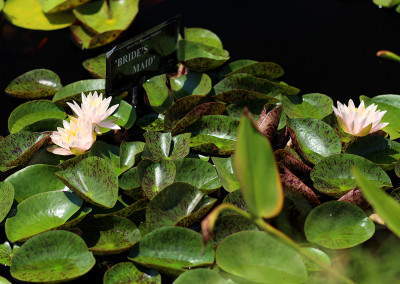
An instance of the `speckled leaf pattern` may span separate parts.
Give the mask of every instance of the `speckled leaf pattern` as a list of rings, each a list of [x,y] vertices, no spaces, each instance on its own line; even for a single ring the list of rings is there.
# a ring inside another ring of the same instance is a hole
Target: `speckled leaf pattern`
[[[145,144],[145,143],[138,141],[129,142],[123,141],[120,146],[120,168],[125,168],[129,169],[130,168],[137,162],[140,157],[140,156],[143,151]]]
[[[288,169],[297,176],[306,176],[308,177],[312,169],[307,165],[284,149],[280,149],[276,151],[275,150],[274,154],[276,161],[283,166]]]
[[[224,48],[220,39],[216,34],[209,30],[201,28],[186,28],[185,26],[184,31],[184,38],[189,41],[202,43],[206,45],[221,49]]]
[[[216,271],[204,268],[197,268],[199,269],[191,270],[187,271],[181,274],[173,283],[175,284],[198,283],[204,283],[225,284],[236,284],[231,279],[227,279],[222,276]]]
[[[354,205],[345,202],[331,201],[323,204],[313,209],[307,217],[304,227],[305,234],[308,241],[315,243],[327,248],[334,249],[342,249],[352,247],[364,242],[370,238],[371,238],[375,231],[374,223],[369,219],[362,209]]]
[[[14,200],[14,188],[12,184],[12,183],[5,181],[1,182],[0,183],[0,223],[2,222],[7,215],[10,210]]]
[[[103,280],[103,284],[131,283],[150,284],[161,284],[161,276],[158,272],[154,270],[150,270],[142,272],[137,268],[135,266],[132,262],[121,262],[109,268],[105,273]]]
[[[104,216],[106,217],[96,218],[96,222],[85,224],[82,228],[82,237],[85,241],[91,251],[96,255],[117,254],[130,249],[136,243],[141,239],[140,233],[136,226],[133,222],[126,218],[118,216]]]
[[[48,136],[44,134],[22,131],[14,134],[9,135],[0,141],[0,149],[3,149],[0,153],[0,171],[6,171],[12,167],[23,165],[34,155],[43,144],[47,140]]]
[[[71,189],[79,196],[86,201],[97,206],[105,208],[111,208],[116,204],[118,196],[118,177],[110,164],[104,159],[97,157],[88,157],[80,162],[74,167],[56,173],[57,176]]]
[[[109,211],[107,212],[94,214],[93,216],[96,218],[108,216],[128,217],[134,213],[143,209],[147,208],[149,201],[147,198],[143,198],[121,209],[119,208],[115,208],[116,207],[115,205],[113,209],[103,210],[104,211]]]
[[[96,261],[91,252],[89,252],[85,242],[76,234],[66,231],[51,231],[39,235],[29,240],[20,247],[15,253],[11,262],[11,275],[15,278],[22,281],[43,283],[65,281],[74,279],[85,274],[94,266]]]
[[[137,172],[137,167],[134,167],[123,173],[119,176],[119,181],[118,181],[120,189],[127,190],[127,191],[135,189],[140,188],[140,184],[139,179]]]
[[[58,166],[60,168],[64,170],[69,168],[74,167],[83,160],[87,158],[89,156],[89,152],[84,153],[84,154],[73,157],[61,162]],[[53,156],[57,156],[59,155],[55,155]]]
[[[7,237],[11,242],[21,241],[43,232],[56,228],[62,225],[75,213],[79,210],[83,202],[78,196],[70,192],[53,191],[55,192],[48,192],[40,193],[26,199],[19,204],[15,215],[7,218],[5,226],[5,229]]]
[[[220,80],[228,74],[245,66],[255,63],[257,63],[257,61],[246,59],[241,59],[231,62],[230,62],[223,66],[219,72],[218,75],[219,80]]]
[[[93,33],[88,30],[83,26],[79,25],[71,25],[70,28],[73,38],[79,46],[83,49],[91,49],[99,47],[107,44],[115,40],[122,32],[122,30],[114,30],[98,34]]]
[[[13,252],[11,246],[9,242],[5,242],[2,244],[0,244],[0,264],[7,266],[10,266]]]
[[[5,91],[12,96],[20,98],[33,99],[47,97],[54,95],[62,86],[59,78],[57,74],[50,70],[44,69],[36,69],[27,72],[21,75],[16,78],[7,86]]]
[[[99,157],[103,159],[110,165],[111,165],[115,172],[117,176],[118,176],[126,170],[129,169],[125,167],[121,167],[120,154],[120,148],[114,145],[106,143],[102,141],[96,141],[92,146],[89,152],[89,157]]]
[[[15,192],[15,200],[19,203],[29,197],[42,192],[55,191],[60,191],[66,188],[64,184],[59,180],[55,174],[56,172],[60,171],[60,168],[50,165],[39,164],[35,165],[28,166],[14,173],[5,180],[9,182],[13,185]],[[31,182],[34,180],[36,182]]]
[[[89,79],[85,80],[77,81],[61,88],[53,97],[52,101],[62,105],[67,106],[66,102],[71,102],[74,100],[80,103],[81,101],[81,92],[85,93],[86,96],[91,92],[97,91],[99,93],[104,93],[105,87],[105,79]]]
[[[274,138],[277,131],[282,111],[282,106],[279,106],[274,108],[273,109],[274,105],[265,105],[259,117],[257,122],[257,126],[260,132],[272,143],[273,139]]]
[[[143,159],[150,159],[154,161],[159,161],[168,158],[170,154],[171,144],[172,140],[172,136],[170,132],[165,133],[149,131],[143,134],[145,139],[146,145],[145,144],[146,149],[143,154]]]
[[[331,127],[327,124],[319,120],[311,118],[293,118],[287,120],[289,133],[292,140],[297,149],[299,150],[303,157],[312,163],[316,164],[321,161],[322,158],[335,154],[339,154],[341,151],[341,144],[339,138]]]
[[[191,135],[190,133],[186,133],[178,135],[172,137],[173,147],[173,149],[169,159],[174,160],[181,159],[185,157],[189,154],[190,150],[189,143]]]
[[[175,182],[164,189],[152,199],[146,211],[146,222],[148,230],[151,231],[164,226],[172,226],[177,225],[187,227],[194,223],[204,216],[216,201],[217,200],[206,196],[202,192],[192,185],[182,182]]]
[[[106,60],[105,53],[104,53],[92,58],[88,59],[83,62],[82,64],[85,69],[95,78],[101,79],[105,79],[106,77]]]
[[[158,114],[150,113],[152,114],[147,114],[139,118],[137,121],[138,126],[144,130],[149,131],[163,131],[164,129],[164,115],[162,114]]]
[[[383,137],[377,136],[373,136],[369,135],[367,136],[361,137],[349,145],[350,146],[346,149],[346,153],[358,155],[363,157],[373,162],[381,167],[386,171],[391,170],[395,167],[395,165],[400,158],[400,143],[398,142],[389,140]]]
[[[69,10],[75,7],[83,4],[90,1],[91,0],[38,0],[38,1],[42,7],[44,12],[47,13],[53,13],[62,11]]]
[[[353,177],[351,170],[354,166],[358,168],[369,182],[380,188],[389,188],[393,186],[387,173],[374,163],[362,157],[351,154],[337,154],[322,159],[312,170],[310,176],[314,183],[314,187],[319,191],[325,194],[335,197],[340,197],[357,186],[357,182]]]
[[[143,161],[139,163],[138,168],[138,174],[142,189],[147,198],[151,199],[159,192],[167,186],[173,183],[174,179],[175,179],[176,169],[174,162],[169,160],[162,160],[159,162]]]
[[[170,90],[169,89],[166,84],[167,80],[166,74],[162,74],[151,78],[144,83],[143,82],[143,87],[146,93],[149,102],[154,111],[158,113],[164,113],[168,109],[174,104],[174,100]]]
[[[212,161],[214,164],[218,174],[219,179],[222,185],[226,191],[231,192],[232,192],[240,188],[239,182],[238,181],[234,172],[233,166],[232,159],[231,157],[226,158],[220,157],[211,157]]]
[[[250,103],[255,100],[264,100],[267,104],[267,102],[274,103],[280,102],[280,94],[277,92],[273,92],[268,95],[260,92],[253,91],[241,89],[235,89],[231,90],[225,91],[212,96],[213,99],[230,104],[237,103]]]
[[[307,94],[300,97],[298,96],[284,96],[282,99],[282,103],[284,111],[288,117],[293,118],[306,118],[304,117],[319,119],[321,120],[333,112],[332,105],[333,107],[333,102],[331,98],[323,94],[317,93],[310,93],[312,94]]]
[[[211,79],[207,74],[203,73],[197,73],[189,73],[185,75],[181,76],[177,78],[171,78],[170,81],[172,91],[174,96],[176,100],[178,100],[183,97],[191,95],[206,95],[210,92],[212,87],[212,83]]]
[[[247,109],[256,121],[259,119],[260,115],[262,113],[265,104],[267,104],[271,106],[274,104],[269,104],[269,100],[261,99],[255,99],[253,100],[245,100],[230,104],[227,106],[226,111],[227,115],[233,119],[239,121],[241,118],[245,109]]]
[[[176,174],[174,182],[184,182],[192,185],[206,193],[210,193],[216,190],[222,186],[215,168],[212,164],[206,162],[199,159],[191,158],[186,158],[174,161],[176,168]]]
[[[60,230],[67,230],[71,229],[75,227],[85,218],[91,214],[92,210],[92,208],[88,207],[84,206],[86,207],[81,207],[69,220],[62,225],[57,228]]]
[[[368,209],[370,206],[370,205],[363,195],[362,190],[356,188],[351,190],[338,199],[338,201],[341,201],[353,204],[364,210]]]
[[[257,62],[249,64],[248,64],[237,69],[226,75],[226,77],[236,74],[243,73],[252,75],[259,78],[269,79],[270,80],[278,78],[284,75],[284,71],[281,66],[273,62]]]
[[[190,267],[203,266],[207,266],[212,264],[214,260],[214,251],[210,245],[203,247],[201,235],[193,230],[177,227],[164,227],[156,230],[146,235],[142,239],[130,252],[128,258],[134,262],[139,264],[144,267],[156,269],[157,271],[176,276],[182,273]]]
[[[224,198],[223,203],[230,203],[241,209],[245,211],[248,211],[248,208],[243,196],[242,192],[240,190],[236,190],[230,193]],[[234,215],[238,215],[237,214],[235,211],[230,210],[225,210],[221,212],[220,216]]]

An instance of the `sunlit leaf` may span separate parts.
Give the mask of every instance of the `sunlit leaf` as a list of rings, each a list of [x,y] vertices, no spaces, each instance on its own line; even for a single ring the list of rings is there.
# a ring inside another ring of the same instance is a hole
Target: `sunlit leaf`
[[[69,10],[75,7],[83,4],[92,0],[38,0],[43,9],[44,13],[53,13],[62,11]]]
[[[105,272],[103,280],[103,284],[131,283],[150,284],[161,284],[161,275],[157,271],[151,270],[146,271],[142,272],[137,268],[135,266],[132,262],[120,262],[110,268]]]
[[[63,87],[53,97],[52,101],[66,106],[66,102],[71,102],[74,100],[80,103],[81,99],[81,95],[82,91],[86,96],[90,92],[96,91],[99,93],[104,93],[105,87],[105,79],[89,79],[87,80],[83,80],[75,82]]]
[[[191,95],[207,95],[210,91],[212,87],[212,82],[210,78],[207,74],[203,73],[188,73],[188,74],[181,76],[177,78],[171,78],[170,81],[172,91],[174,96],[176,100],[178,100],[183,97]]]
[[[13,186],[10,182],[4,181],[5,182],[0,182],[0,223],[2,222],[7,215],[10,210],[14,200],[14,195],[15,195]]]
[[[106,60],[105,53],[104,53],[92,58],[88,59],[83,62],[82,64],[83,66],[93,77],[101,79],[105,79],[106,77]]]

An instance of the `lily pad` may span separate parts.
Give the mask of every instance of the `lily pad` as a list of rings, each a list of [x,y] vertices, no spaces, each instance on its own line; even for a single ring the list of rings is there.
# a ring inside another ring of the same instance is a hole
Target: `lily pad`
[[[164,129],[164,115],[162,114],[156,114],[152,113],[143,116],[138,119],[137,122],[138,126],[144,130],[151,131],[163,131]]]
[[[119,180],[118,182],[121,189],[128,191],[141,188],[140,187],[140,185],[139,178],[137,172],[137,167],[134,167],[125,172],[119,176]]]
[[[104,216],[106,217],[96,218],[96,222],[85,224],[82,229],[83,233],[82,236],[89,248],[95,255],[100,255],[117,254],[130,249],[136,243],[140,240],[141,236],[139,231],[133,222],[123,217],[115,216]]]
[[[174,284],[198,283],[203,283],[224,284],[236,284],[232,280],[228,280],[223,277],[216,271],[208,269],[202,268],[197,268],[199,269],[191,270],[187,271],[181,274],[173,283]]]
[[[373,221],[371,221],[361,208],[349,203],[337,201],[329,201],[331,202],[326,202],[312,210],[305,221],[304,230],[308,241],[315,243],[327,248],[334,249],[342,249],[352,247],[362,243],[366,241],[372,237],[375,231],[375,227]]]
[[[85,274],[94,266],[96,261],[91,252],[89,252],[85,242],[76,234],[66,231],[50,231],[39,235],[29,240],[20,247],[15,253],[12,259],[10,271],[14,278],[22,281],[46,283],[71,280],[79,277]]]
[[[44,119],[25,126],[21,129],[21,131],[40,132],[53,131],[57,131],[58,126],[59,127],[63,127],[63,119],[55,119],[49,118],[51,119]]]
[[[149,159],[153,161],[159,161],[164,159],[173,160],[179,159],[183,158],[188,155],[190,149],[189,144],[190,133],[181,134],[173,137],[170,132],[164,133],[149,131],[144,134],[146,144],[144,152],[142,156],[143,159]]]
[[[53,191],[36,194],[18,204],[16,214],[13,216],[7,218],[5,225],[5,229],[7,237],[11,242],[21,241],[43,232],[56,228],[62,225],[74,214],[79,210],[83,202],[78,196],[70,192]]]
[[[337,154],[322,159],[312,170],[310,176],[314,183],[314,187],[325,194],[336,197],[340,197],[357,186],[357,183],[353,176],[351,171],[352,167],[356,167],[361,170],[362,174],[372,183],[381,188],[392,188],[392,183],[387,173],[374,163],[362,157],[350,154]]]
[[[226,108],[226,112],[228,116],[238,121],[240,120],[243,114],[244,110],[244,109],[248,108],[247,109],[252,115],[255,120],[258,120],[264,108],[264,105],[268,104],[269,105],[274,105],[269,103],[270,100],[266,99],[253,99],[249,100],[243,99],[243,100],[231,104]]]
[[[11,168],[17,166],[24,165],[35,153],[43,144],[47,139],[48,136],[44,134],[22,131],[14,134],[9,135],[0,141],[0,149],[3,149],[0,153],[0,171],[6,171]]]
[[[303,251],[304,249],[307,253],[312,255],[317,258],[322,262],[330,266],[331,264],[331,260],[327,254],[321,250],[310,246],[305,246],[307,247],[303,247]],[[303,260],[306,266],[308,272],[309,271],[320,271],[324,270],[321,268],[321,266],[314,262],[312,262],[306,258],[303,258]]]
[[[17,98],[34,99],[52,96],[62,87],[59,76],[51,70],[43,69],[36,69],[27,72],[19,76],[12,81],[6,88],[5,92]],[[7,1],[7,3],[14,2],[12,1]]]
[[[218,174],[218,176],[222,185],[226,191],[231,192],[232,192],[240,188],[240,186],[233,169],[232,158],[230,157],[226,158],[218,157],[212,157],[211,159],[214,164]]]
[[[12,257],[13,251],[9,242],[5,242],[2,244],[0,244],[0,264],[7,266],[10,266]],[[0,282],[1,284],[1,280]]]
[[[280,77],[284,75],[284,71],[281,66],[273,62],[254,62],[250,64],[247,64],[233,71],[226,75],[226,77],[236,74],[243,73],[252,75],[256,77],[261,78],[272,80]]]
[[[111,208],[116,204],[118,196],[118,178],[113,169],[106,160],[98,157],[88,157],[72,168],[68,168],[62,171],[57,172],[56,175],[71,189],[79,196],[86,201],[100,207],[107,208]]]
[[[223,203],[228,203],[232,204],[241,209],[245,211],[248,211],[248,208],[243,196],[242,192],[239,190],[235,190],[227,195],[223,200]],[[221,212],[220,216],[235,215],[237,215],[238,214],[234,211],[230,210],[225,210]]]
[[[38,0],[43,9],[44,13],[54,13],[71,9],[78,6],[90,1],[91,0]]]
[[[128,169],[124,167],[121,167],[120,162],[120,148],[114,145],[109,144],[102,141],[96,141],[92,146],[89,152],[89,157],[98,157],[103,159],[110,165],[111,165],[115,172],[118,177],[121,173],[122,173]]]
[[[9,21],[14,25],[24,28],[34,30],[55,30],[64,28],[69,26],[73,24],[76,20],[75,16],[73,15],[71,11],[67,11],[51,14],[45,14],[43,11],[41,6],[37,0],[8,0],[5,4],[3,11]]]
[[[73,38],[79,46],[83,49],[90,49],[102,46],[107,44],[115,40],[123,32],[120,30],[114,30],[99,34],[90,32],[88,29],[81,25],[71,25],[70,30]]]
[[[80,103],[81,99],[81,94],[82,92],[86,94],[92,92],[96,91],[99,93],[104,93],[105,87],[105,79],[90,79],[88,80],[83,80],[72,83],[60,89],[54,96],[52,100],[54,102],[62,105],[67,106],[66,102],[70,102],[74,100]]]
[[[166,84],[167,80],[166,74],[162,74],[149,79],[143,84],[143,88],[145,89],[150,105],[156,113],[163,113],[169,108],[173,105],[174,101],[173,97],[169,89]]]
[[[319,163],[323,157],[341,153],[341,143],[339,138],[331,127],[327,124],[319,120],[311,118],[290,118],[287,120],[289,133],[293,142],[301,153],[303,157],[312,163],[315,164]]]
[[[149,231],[152,231],[163,226],[173,226],[177,225],[187,227],[193,224],[205,215],[215,203],[216,199],[207,196],[195,187],[189,184],[181,182],[176,182],[165,188],[152,199],[146,211],[146,224]]]
[[[245,66],[249,65],[253,63],[257,63],[257,61],[246,59],[242,59],[240,60],[235,60],[237,61],[230,62],[222,67],[218,74],[219,81],[220,80],[232,72],[241,68]]]
[[[228,90],[211,96],[214,100],[222,102],[229,104],[234,104],[243,105],[247,104],[252,105],[256,101],[264,101],[263,105],[266,103],[276,103],[280,102],[281,96],[278,90],[273,91],[267,95],[259,92],[241,89],[234,89]]]
[[[219,267],[228,273],[253,281],[260,283],[303,283],[307,278],[306,268],[300,256],[295,250],[280,242],[266,233],[259,231],[249,231],[236,233],[224,239],[216,250],[216,261]]]
[[[175,98],[177,101],[183,97],[191,95],[207,95],[211,90],[212,86],[212,82],[210,78],[207,74],[203,73],[188,73],[188,74],[181,76],[177,78],[171,78],[170,81],[172,91]]]
[[[55,173],[61,170],[60,168],[50,165],[38,164],[26,167],[16,172],[8,177],[5,181],[9,182],[13,185],[15,192],[15,200],[20,203],[27,198],[34,195],[42,192],[55,191],[61,191],[67,189],[65,185],[58,179]],[[35,182],[31,181],[35,180]]]
[[[120,146],[120,167],[123,168],[131,168],[138,160],[145,147],[145,143],[138,141],[129,142],[123,141]]]
[[[132,105],[125,101],[119,99],[113,98],[110,104],[110,106],[117,104],[119,105],[115,112],[108,118],[113,119],[118,119],[114,122],[118,125],[126,129],[128,129],[132,127],[136,120],[136,112]]]
[[[95,78],[104,79],[106,78],[106,60],[105,53],[104,53],[92,58],[88,59],[83,62],[82,64],[85,69]]]
[[[284,111],[288,117],[293,118],[313,118],[321,120],[325,117],[333,112],[332,105],[333,107],[333,102],[331,98],[323,94],[317,93],[310,93],[312,94],[307,94],[300,97],[296,96],[284,96],[282,99],[282,103]]]
[[[209,30],[201,28],[184,28],[184,38],[189,41],[201,43],[210,46],[221,49],[224,48],[220,39],[216,34]]]
[[[206,162],[199,159],[191,158],[185,158],[177,160],[174,161],[176,168],[176,173],[174,182],[184,182],[192,185],[206,193],[210,193],[216,190],[222,186],[215,168],[212,164]]]
[[[187,228],[175,227],[165,227],[156,230],[146,235],[142,239],[130,252],[128,258],[134,262],[139,264],[147,268],[151,268],[169,275],[178,275],[190,268],[211,265],[214,260],[214,251],[210,245],[204,247],[202,241],[202,236],[198,233]]]
[[[135,266],[132,262],[120,262],[107,270],[104,275],[103,280],[103,284],[112,284],[129,283],[152,284],[161,284],[161,275],[157,271],[151,270],[146,271],[142,272],[137,268]]]
[[[2,222],[7,215],[10,210],[14,200],[14,188],[12,184],[12,183],[5,181],[4,182],[0,182],[0,223]]]

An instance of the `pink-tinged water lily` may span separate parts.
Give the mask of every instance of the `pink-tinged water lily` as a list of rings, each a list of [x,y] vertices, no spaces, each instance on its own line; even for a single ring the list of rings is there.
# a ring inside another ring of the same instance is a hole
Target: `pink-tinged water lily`
[[[96,139],[96,135],[93,130],[91,122],[81,117],[78,118],[70,117],[70,122],[64,120],[63,123],[64,128],[58,127],[56,132],[54,132],[50,135],[51,141],[55,144],[60,147],[48,147],[47,149],[48,151],[58,155],[79,155],[84,153],[91,148]]]
[[[101,134],[100,127],[112,129],[121,129],[118,125],[114,123],[117,119],[106,119],[118,108],[118,104],[111,106],[113,107],[108,108],[111,101],[111,97],[105,98],[103,100],[103,94],[98,95],[96,90],[92,96],[92,92],[87,96],[82,92],[82,101],[81,108],[74,100],[72,105],[72,103],[67,103],[78,117],[84,117],[92,123],[94,127],[95,133]]]
[[[337,108],[333,106],[333,110],[337,117],[339,124],[345,133],[352,134],[352,135],[361,137],[377,131],[388,125],[390,123],[379,123],[386,112],[387,111],[377,111],[377,105],[371,104],[366,109],[362,100],[358,108],[356,108],[351,98],[347,106],[337,101]]]

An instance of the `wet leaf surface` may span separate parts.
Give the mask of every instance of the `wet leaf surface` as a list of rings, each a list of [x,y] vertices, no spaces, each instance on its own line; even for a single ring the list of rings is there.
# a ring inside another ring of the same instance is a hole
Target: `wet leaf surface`
[[[132,262],[120,262],[107,270],[104,276],[103,280],[103,284],[131,283],[150,284],[161,284],[161,275],[157,271],[153,270],[148,270],[143,272],[137,268]]]
[[[300,97],[298,96],[284,96],[282,99],[282,103],[284,111],[288,117],[293,118],[306,118],[304,117],[319,119],[321,120],[325,117],[333,112],[332,105],[333,107],[333,102],[331,98],[323,94],[317,93],[310,93],[312,94],[307,94]]]
[[[75,100],[79,103],[81,102],[81,95],[82,91],[87,96],[89,92],[94,93],[92,92],[96,91],[100,94],[100,93],[104,93],[105,85],[105,79],[89,79],[87,80],[83,80],[72,83],[60,89],[53,97],[52,101],[58,104],[65,105],[66,107],[66,102],[71,102]]]
[[[4,181],[0,183],[0,223],[3,221],[9,212],[13,204],[15,192],[14,187],[11,182]]]
[[[174,79],[172,77],[170,80],[171,87],[175,98],[177,101],[183,97],[191,95],[207,95],[210,91],[212,87],[212,82],[210,78],[207,74],[201,73],[189,73]]]
[[[95,78],[104,79],[106,78],[106,60],[105,53],[104,53],[92,58],[88,59],[83,62],[82,64],[85,69]]]

